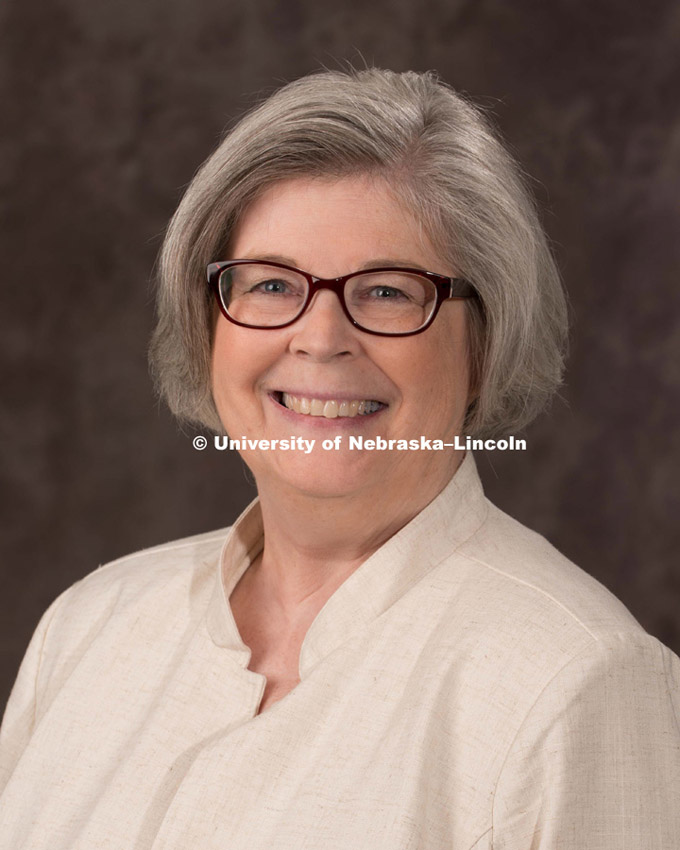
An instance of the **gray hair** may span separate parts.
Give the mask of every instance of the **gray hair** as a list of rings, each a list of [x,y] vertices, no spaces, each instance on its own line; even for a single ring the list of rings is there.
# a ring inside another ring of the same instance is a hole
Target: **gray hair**
[[[479,111],[432,73],[398,73],[372,68],[360,71],[325,71],[306,76],[281,88],[238,122],[195,175],[170,223],[160,256],[158,270],[158,322],[151,342],[150,363],[159,392],[178,419],[201,424],[219,432],[222,428],[211,393],[211,350],[216,307],[204,277],[207,263],[222,259],[235,226],[250,203],[275,183],[297,177],[339,177],[361,175],[383,178],[429,236],[440,256],[461,276],[472,282],[480,298],[466,300],[473,397],[466,416],[465,433],[476,436],[517,433],[544,408],[561,381],[566,343],[567,310],[558,272],[519,168]]]

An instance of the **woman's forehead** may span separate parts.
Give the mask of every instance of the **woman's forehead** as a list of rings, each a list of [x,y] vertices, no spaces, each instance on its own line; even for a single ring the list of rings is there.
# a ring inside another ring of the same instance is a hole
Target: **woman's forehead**
[[[305,258],[320,259],[320,255],[336,256],[345,263],[353,263],[352,268],[340,269],[339,274],[382,261],[387,265],[400,265],[431,268],[444,273],[448,272],[423,227],[396,196],[384,179],[362,175],[338,178],[303,177],[282,181],[266,189],[245,209],[234,229],[230,242],[232,256],[275,260],[304,268]]]

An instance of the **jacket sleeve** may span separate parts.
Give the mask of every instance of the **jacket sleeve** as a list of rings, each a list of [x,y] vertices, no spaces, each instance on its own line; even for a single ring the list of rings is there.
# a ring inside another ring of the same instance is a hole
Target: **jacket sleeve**
[[[641,634],[618,634],[595,640],[556,674],[538,696],[514,740],[499,777],[493,803],[492,850],[669,850],[680,847],[680,659],[652,636]]]
[[[61,595],[52,604],[43,615],[32,637],[22,662],[5,710],[0,731],[0,795],[1,795],[33,732],[37,709],[37,691],[44,646],[51,622],[64,594]]]

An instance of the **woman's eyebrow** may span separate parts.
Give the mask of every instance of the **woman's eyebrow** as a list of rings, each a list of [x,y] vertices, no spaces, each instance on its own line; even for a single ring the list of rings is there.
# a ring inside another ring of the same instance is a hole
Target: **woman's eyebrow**
[[[382,267],[406,267],[418,269],[423,268],[422,264],[408,259],[381,258],[380,258],[366,262],[361,268],[366,269]]]
[[[266,253],[267,252],[249,252],[243,257],[253,260],[268,262],[275,262],[280,263],[298,268],[299,267],[294,259],[282,255]]]
[[[384,267],[406,267],[418,269],[422,268],[422,264],[409,259],[383,258],[377,258],[368,261],[352,271],[356,271]],[[297,268],[301,268],[295,259],[283,255],[260,252],[251,252],[247,255],[249,259],[258,260],[266,262],[276,262]]]

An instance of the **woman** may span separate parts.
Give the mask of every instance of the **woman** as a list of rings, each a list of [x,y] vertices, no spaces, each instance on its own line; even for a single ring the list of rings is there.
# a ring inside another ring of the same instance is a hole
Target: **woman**
[[[0,847],[38,850],[226,848],[446,848],[635,850],[680,847],[680,663],[601,585],[484,499],[472,455],[456,447],[457,435],[513,435],[543,407],[560,380],[566,312],[557,274],[518,170],[476,111],[433,76],[372,71],[313,75],[285,87],[239,123],[197,174],[169,228],[160,265],[159,318],[151,358],[161,391],[175,414],[242,441],[241,453],[256,478],[259,496],[233,527],[137,553],[100,569],[62,595],[46,613],[29,648],[5,717],[2,736]],[[441,440],[444,449],[374,451],[351,446],[377,440]]]

